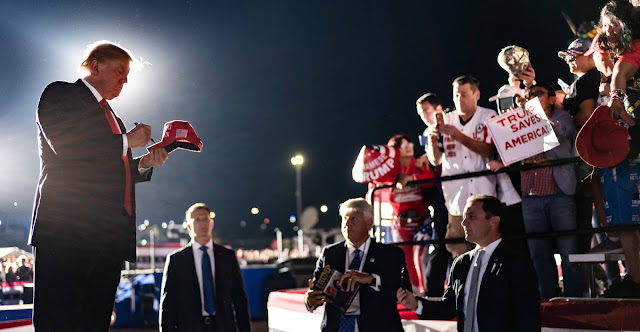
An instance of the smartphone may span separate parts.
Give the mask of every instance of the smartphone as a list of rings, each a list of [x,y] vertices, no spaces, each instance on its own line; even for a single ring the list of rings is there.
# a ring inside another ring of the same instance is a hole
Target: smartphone
[[[571,86],[565,82],[560,78],[558,78],[557,82],[559,86],[563,89],[567,88],[567,89]]]
[[[510,110],[511,108],[515,107],[514,101],[514,97],[510,97],[506,98],[499,98],[497,102],[498,106],[499,113]]]
[[[443,124],[445,124],[444,117],[444,112],[442,111],[436,111],[434,114],[436,122],[438,125]]]

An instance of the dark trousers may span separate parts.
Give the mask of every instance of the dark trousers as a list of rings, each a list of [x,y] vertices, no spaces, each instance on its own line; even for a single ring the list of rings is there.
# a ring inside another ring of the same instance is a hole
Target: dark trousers
[[[434,251],[429,255],[426,273],[426,295],[435,297],[444,295],[444,283],[446,279],[448,266],[451,259],[451,255],[446,249],[444,244],[434,245]],[[443,195],[439,188],[431,188],[425,190],[423,195],[427,204],[431,205],[434,211],[433,220],[433,231],[432,238],[435,240],[444,239],[445,237],[448,220],[448,213],[444,201]]]
[[[219,328],[217,328],[217,324],[215,323],[216,322],[207,324],[208,323],[203,322],[203,326],[202,331],[207,332],[218,332],[219,330]]]
[[[577,230],[591,229],[593,199],[591,191],[591,184],[589,178],[582,181],[579,180],[575,195],[575,200],[577,215],[576,213]],[[578,253],[586,253],[591,247],[591,242],[592,234],[579,234]]]
[[[35,262],[35,278],[33,319],[34,331],[39,332],[52,331],[79,332],[93,331],[91,332],[108,331],[115,298],[116,289],[119,281],[122,261],[93,257],[76,250],[43,244],[39,244],[34,250]],[[110,248],[104,248],[106,252]]]
[[[503,241],[508,242],[510,246],[522,252],[525,257],[529,257],[529,248],[527,244],[527,241],[524,237],[525,233],[525,229],[523,217],[523,210],[522,203],[518,203],[510,206],[503,205],[503,210],[504,220],[501,220],[502,234]]]

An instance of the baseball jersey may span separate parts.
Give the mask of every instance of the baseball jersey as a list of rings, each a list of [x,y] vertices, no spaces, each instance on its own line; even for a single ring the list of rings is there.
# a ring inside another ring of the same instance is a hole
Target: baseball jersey
[[[494,174],[489,176],[467,178],[442,182],[442,188],[447,208],[451,215],[461,216],[463,212],[468,197],[478,194],[485,194],[496,196],[496,178]],[[444,140],[444,150],[442,158],[442,177],[446,176],[488,170],[486,164],[492,159],[479,155],[446,134]],[[454,111],[445,113],[445,123],[454,126],[464,134],[472,139],[494,144],[485,125],[486,120],[496,116],[496,111],[478,106],[476,112],[465,124],[461,123],[459,115]]]

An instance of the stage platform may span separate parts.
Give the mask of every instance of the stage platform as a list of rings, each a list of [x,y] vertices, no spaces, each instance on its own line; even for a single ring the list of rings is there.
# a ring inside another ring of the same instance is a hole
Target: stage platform
[[[569,332],[618,331],[640,331],[640,300],[594,299],[570,298],[556,298],[551,301],[542,303],[540,310],[542,315],[544,332]],[[268,314],[269,332],[276,332],[320,331],[320,326],[324,309],[320,307],[312,313],[308,312],[304,304],[304,294],[307,289],[297,289],[272,292],[269,297],[268,304]],[[456,321],[442,321],[418,320],[416,313],[398,304],[398,308],[405,332],[456,332]]]

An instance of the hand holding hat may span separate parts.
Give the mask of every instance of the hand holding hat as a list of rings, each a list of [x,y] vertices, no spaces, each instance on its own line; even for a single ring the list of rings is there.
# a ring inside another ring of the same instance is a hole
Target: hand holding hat
[[[162,141],[148,147],[150,151],[155,149],[164,148],[168,153],[178,148],[198,152],[200,152],[203,146],[203,143],[197,135],[192,125],[188,121],[176,120],[165,122]]]
[[[629,153],[630,149],[628,138],[629,134],[628,129],[621,125],[609,115],[609,107],[604,105],[597,107],[577,135],[575,144],[579,157],[589,165],[602,168],[615,166],[624,160]]]

